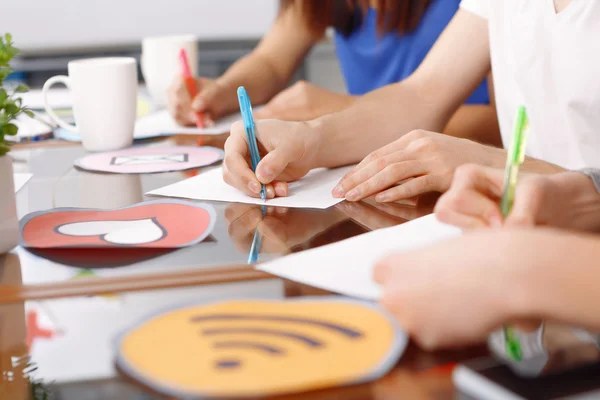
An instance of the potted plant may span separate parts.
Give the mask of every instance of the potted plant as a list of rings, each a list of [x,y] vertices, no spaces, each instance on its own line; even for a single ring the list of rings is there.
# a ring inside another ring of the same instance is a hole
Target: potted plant
[[[6,136],[13,136],[17,134],[18,128],[14,121],[23,114],[33,117],[32,112],[22,105],[22,99],[17,96],[29,90],[26,86],[20,85],[11,91],[4,86],[4,79],[13,72],[9,65],[10,61],[20,52],[13,45],[11,34],[0,35],[0,254],[6,253],[18,244],[18,223],[13,175],[12,160],[7,154],[10,149],[10,143],[6,140]]]

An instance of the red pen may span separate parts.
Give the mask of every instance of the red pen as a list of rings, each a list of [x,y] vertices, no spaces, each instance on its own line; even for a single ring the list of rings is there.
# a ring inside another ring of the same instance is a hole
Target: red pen
[[[189,94],[192,99],[196,97],[198,93],[195,79],[192,74],[191,71],[186,50],[182,48],[179,55],[181,69],[181,73],[187,88]],[[197,127],[201,129],[204,127],[203,115],[199,111],[196,115],[196,123]]]

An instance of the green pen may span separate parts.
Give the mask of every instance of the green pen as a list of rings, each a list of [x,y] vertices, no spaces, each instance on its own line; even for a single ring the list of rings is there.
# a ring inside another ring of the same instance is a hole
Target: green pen
[[[514,124],[514,130],[507,157],[505,172],[503,195],[501,199],[501,212],[505,218],[510,214],[513,205],[517,182],[519,167],[524,162],[527,137],[529,133],[529,124],[525,107],[519,106]],[[521,361],[522,357],[522,350],[520,342],[515,332],[510,326],[504,325],[503,329],[507,354],[515,361]]]

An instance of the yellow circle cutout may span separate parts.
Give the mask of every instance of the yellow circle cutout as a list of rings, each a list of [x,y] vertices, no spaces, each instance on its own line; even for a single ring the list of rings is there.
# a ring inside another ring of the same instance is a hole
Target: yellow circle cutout
[[[278,301],[260,300],[238,300],[184,308],[153,317],[122,335],[118,343],[118,364],[123,371],[155,390],[171,396],[186,397],[255,397],[307,391],[329,387],[361,383],[381,377],[393,367],[401,355],[407,343],[407,337],[398,327],[393,319],[374,304],[334,297]]]

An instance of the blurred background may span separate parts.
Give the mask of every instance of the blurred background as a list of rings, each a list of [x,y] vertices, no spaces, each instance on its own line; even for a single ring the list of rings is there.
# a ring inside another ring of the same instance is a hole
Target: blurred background
[[[12,33],[16,45],[23,52],[12,65],[17,72],[11,78],[28,84],[34,88],[41,87],[50,76],[67,73],[67,63],[72,59],[112,55],[140,57],[141,39],[149,36],[183,34],[195,34],[199,39],[199,75],[207,77],[216,77],[222,73],[236,60],[250,51],[269,28],[277,13],[279,5],[278,0],[106,0],[101,1],[87,0],[15,0],[3,2],[0,14],[0,31]],[[332,43],[327,39],[314,49],[295,78],[304,79],[324,88],[338,92],[345,92],[345,86],[339,68]]]

